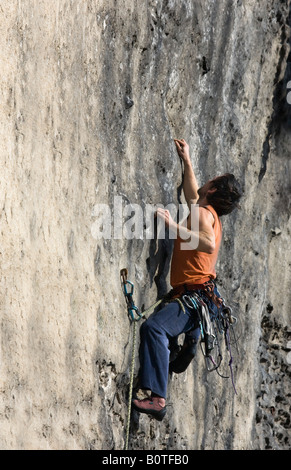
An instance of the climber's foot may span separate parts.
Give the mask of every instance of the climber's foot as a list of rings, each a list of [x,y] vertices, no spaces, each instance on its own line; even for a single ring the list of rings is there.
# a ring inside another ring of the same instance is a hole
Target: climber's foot
[[[156,419],[160,421],[163,419],[166,413],[165,399],[161,397],[155,397],[151,396],[153,397],[142,399],[143,400],[134,399],[132,402],[134,408],[141,413],[143,413],[151,415]]]

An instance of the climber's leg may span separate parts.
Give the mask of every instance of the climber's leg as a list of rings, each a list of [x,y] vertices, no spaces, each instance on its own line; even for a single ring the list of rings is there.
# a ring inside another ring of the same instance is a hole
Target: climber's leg
[[[155,407],[157,411],[165,401],[159,398],[165,399],[167,394],[167,387],[169,367],[169,339],[189,330],[193,327],[193,317],[192,313],[186,309],[184,314],[179,302],[171,302],[163,308],[155,313],[141,326],[140,335],[141,342],[139,352],[140,363],[139,380],[139,384],[140,388],[150,390],[154,396],[149,400],[134,400],[133,404],[139,411],[154,414],[151,410]],[[160,400],[152,400],[156,398]]]

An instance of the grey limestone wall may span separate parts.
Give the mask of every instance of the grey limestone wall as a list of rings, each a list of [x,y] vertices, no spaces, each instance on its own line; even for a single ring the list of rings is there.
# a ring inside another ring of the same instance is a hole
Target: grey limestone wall
[[[287,93],[291,77],[289,57],[289,2],[276,0],[150,0],[143,2],[124,0],[58,0],[54,2],[3,0],[0,6],[1,93],[0,264],[1,279],[0,298],[1,338],[0,377],[0,449],[122,449],[124,445],[132,332],[120,286],[119,270],[126,267],[135,286],[135,300],[140,308],[148,306],[169,287],[168,270],[172,243],[165,242],[156,248],[147,238],[96,239],[96,208],[105,203],[113,211],[115,198],[121,196],[123,204],[176,204],[182,173],[172,138],[185,138],[190,146],[193,164],[200,183],[226,170],[235,173],[245,187],[241,210],[223,219],[224,235],[217,271],[219,288],[238,318],[239,355],[235,359],[234,371],[238,396],[233,393],[231,382],[205,370],[201,353],[185,373],[169,378],[169,412],[161,424],[145,416],[133,416],[129,444],[130,449],[290,449],[290,440],[290,176],[290,106]]]

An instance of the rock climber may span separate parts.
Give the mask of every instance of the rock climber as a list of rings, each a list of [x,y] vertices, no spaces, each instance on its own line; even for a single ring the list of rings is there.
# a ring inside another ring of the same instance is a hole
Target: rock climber
[[[217,260],[222,237],[222,226],[220,217],[230,213],[239,206],[239,201],[242,195],[240,186],[234,175],[227,173],[207,181],[203,186],[199,188],[192,166],[190,157],[189,146],[184,139],[175,139],[176,150],[183,163],[184,170],[183,191],[189,210],[187,225],[177,224],[170,215],[169,211],[159,208],[156,215],[171,230],[176,231],[171,266],[170,279],[172,298],[178,298],[183,294],[195,291],[199,293],[210,290],[213,297],[220,297],[215,282],[216,274],[215,267]],[[141,326],[139,356],[140,363],[138,389],[149,391],[150,396],[139,400],[138,393],[132,402],[133,406],[137,411],[154,416],[157,420],[162,420],[166,413],[167,388],[169,371],[178,373],[184,371],[194,357],[196,345],[200,335],[200,330],[197,315],[185,305],[182,311],[180,302],[174,301],[169,301],[156,310]],[[181,354],[170,364],[170,347],[182,333],[186,333]],[[198,207],[199,214],[199,231],[193,232],[191,225],[191,211]],[[195,249],[181,249],[182,245],[187,239],[196,241]]]

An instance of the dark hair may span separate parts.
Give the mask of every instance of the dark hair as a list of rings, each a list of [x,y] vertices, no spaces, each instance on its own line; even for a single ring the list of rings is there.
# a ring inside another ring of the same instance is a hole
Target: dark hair
[[[235,208],[239,208],[239,201],[242,195],[242,190],[240,185],[233,174],[227,173],[212,180],[212,187],[217,189],[216,191],[206,197],[210,205],[214,208],[218,215],[218,216],[222,216],[231,213]]]

